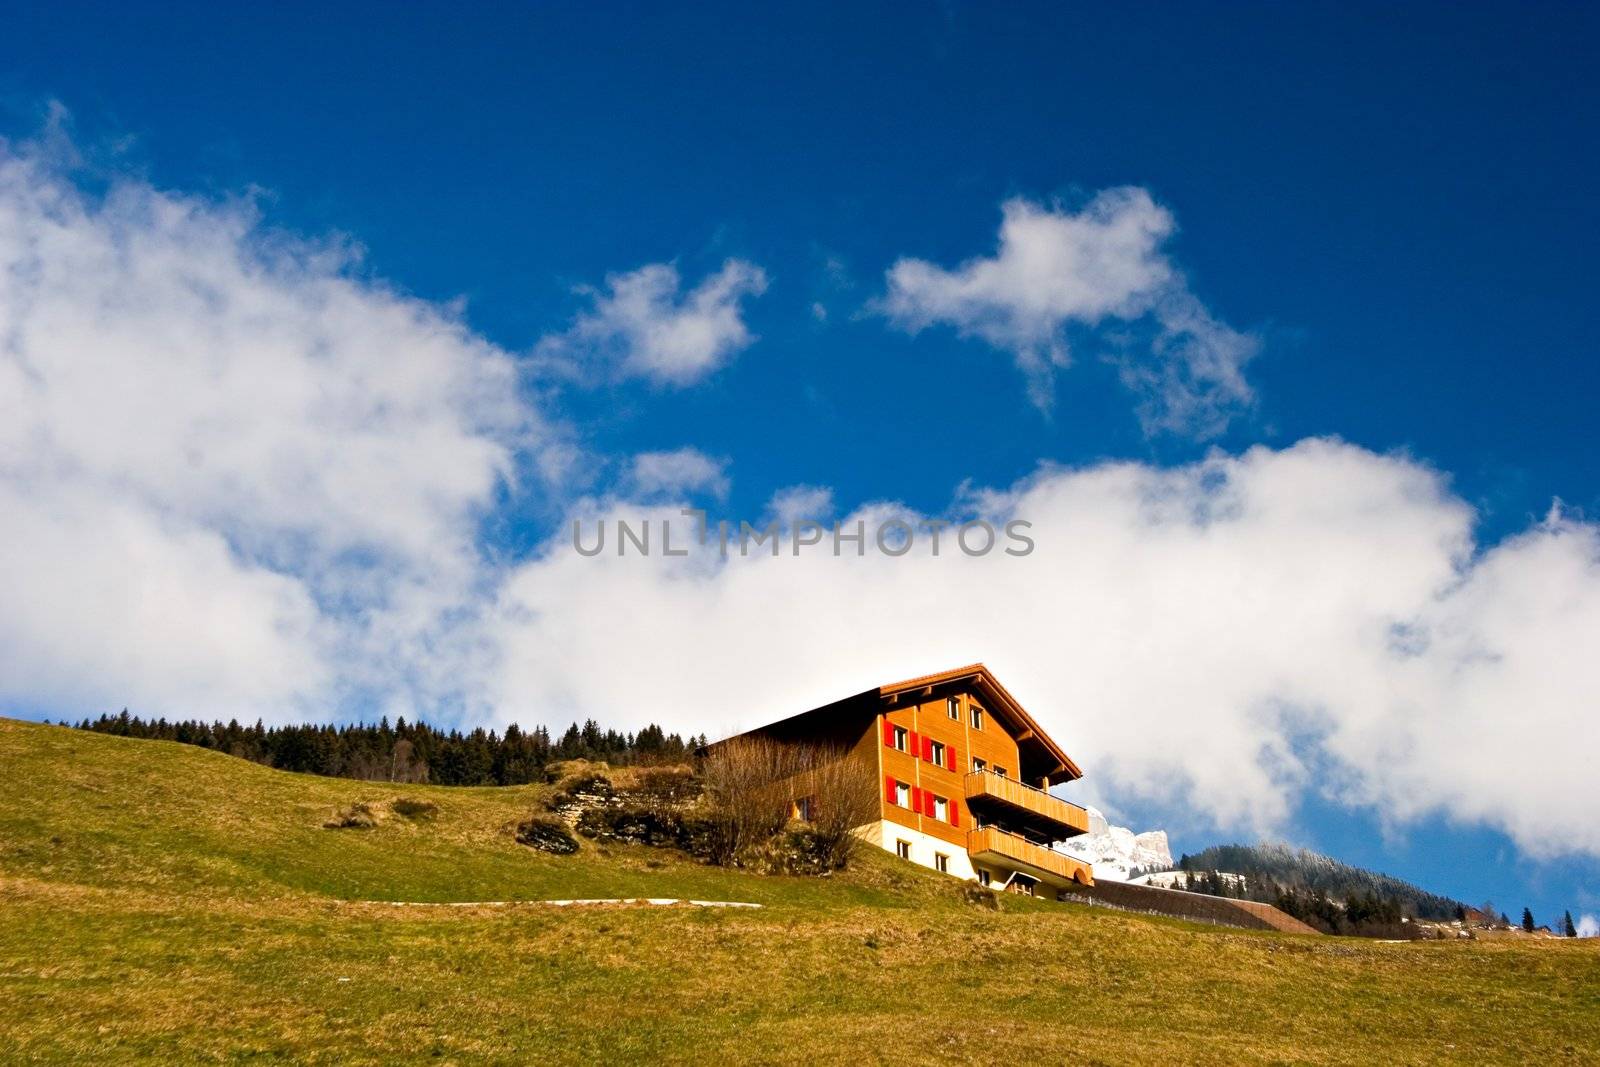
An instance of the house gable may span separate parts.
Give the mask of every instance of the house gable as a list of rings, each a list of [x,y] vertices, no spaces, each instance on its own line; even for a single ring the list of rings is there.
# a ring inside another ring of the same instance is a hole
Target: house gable
[[[1031,784],[1051,785],[1082,778],[1082,771],[982,663],[881,686],[877,692],[886,710],[910,704],[925,706],[957,695],[978,703],[1016,746],[1018,753],[1012,772]]]

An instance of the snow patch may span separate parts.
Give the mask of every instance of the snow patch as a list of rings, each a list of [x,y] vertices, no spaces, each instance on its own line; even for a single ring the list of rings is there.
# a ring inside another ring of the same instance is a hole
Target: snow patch
[[[1139,872],[1169,869],[1173,864],[1166,832],[1160,829],[1136,834],[1129,828],[1110,825],[1101,811],[1091,806],[1086,808],[1090,826],[1088,833],[1055,845],[1056,850],[1091,865],[1094,878],[1115,881],[1127,881]]]

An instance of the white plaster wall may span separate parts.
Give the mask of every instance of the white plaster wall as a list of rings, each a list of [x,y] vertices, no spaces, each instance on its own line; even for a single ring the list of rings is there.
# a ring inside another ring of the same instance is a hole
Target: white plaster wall
[[[904,840],[910,843],[911,861],[931,869],[935,868],[935,852],[942,852],[949,856],[948,872],[951,876],[976,881],[976,872],[965,848],[886,820],[879,820],[859,828],[856,832],[872,844],[891,853],[895,853],[897,840]]]

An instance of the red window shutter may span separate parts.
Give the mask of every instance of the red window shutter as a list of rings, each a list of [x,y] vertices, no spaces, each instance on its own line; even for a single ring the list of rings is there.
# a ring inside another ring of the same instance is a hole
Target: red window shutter
[[[897,784],[893,776],[885,776],[885,797],[888,803],[892,805],[897,803]]]
[[[907,752],[915,758],[919,750],[920,741],[919,740],[919,734],[915,731],[910,731],[908,738]]]
[[[883,744],[892,748],[894,740],[894,726],[886,716],[883,722]]]
[[[918,787],[913,786],[911,793],[911,809],[916,812],[920,813],[922,809],[922,790]]]
[[[924,735],[922,739],[922,756],[925,761],[933,762],[933,756],[932,741],[931,737]]]
[[[952,827],[959,827],[960,823],[959,814],[959,805],[954,800],[949,804],[950,823]]]
[[[930,817],[936,817],[937,808],[936,807],[936,797],[930,792],[925,792],[925,806],[926,814]]]
[[[953,745],[946,746],[946,752],[948,769],[957,770],[958,766],[957,761],[957,755]]]

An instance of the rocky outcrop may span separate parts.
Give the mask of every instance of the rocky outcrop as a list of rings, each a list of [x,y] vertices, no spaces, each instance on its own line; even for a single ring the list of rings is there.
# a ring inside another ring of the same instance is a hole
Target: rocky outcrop
[[[578,842],[564,821],[550,816],[535,816],[517,825],[515,836],[516,842],[538,850],[559,855],[569,855],[578,851]]]

